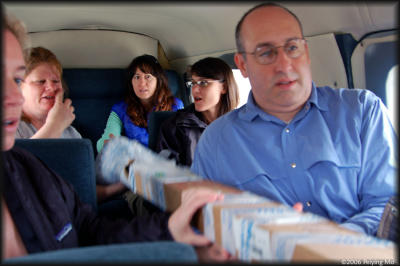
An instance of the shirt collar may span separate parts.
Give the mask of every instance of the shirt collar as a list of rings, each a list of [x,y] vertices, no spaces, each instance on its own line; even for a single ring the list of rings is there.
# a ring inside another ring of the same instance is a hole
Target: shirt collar
[[[252,121],[254,119],[258,116],[259,116],[265,120],[270,121],[274,117],[266,113],[261,109],[259,108],[255,102],[252,91],[251,89],[248,96],[248,100],[247,102],[239,112],[239,116],[240,118],[248,121]]]
[[[316,87],[315,83],[313,81],[312,84],[312,89],[310,97],[306,103],[307,104],[313,103],[317,108],[323,111],[327,111],[328,109],[328,99],[325,97],[321,97],[323,96],[321,93],[321,88]]]
[[[259,108],[255,102],[252,91],[250,90],[247,103],[240,111],[239,113],[239,117],[245,120],[250,121],[251,121],[257,116],[267,121],[275,120],[276,118],[266,113],[261,109]],[[312,103],[314,105],[319,109],[324,111],[328,110],[328,104],[327,99],[319,97],[317,90],[321,90],[320,89],[316,87],[314,82],[312,82],[312,89],[311,94],[305,105],[305,106],[309,105],[308,106]]]

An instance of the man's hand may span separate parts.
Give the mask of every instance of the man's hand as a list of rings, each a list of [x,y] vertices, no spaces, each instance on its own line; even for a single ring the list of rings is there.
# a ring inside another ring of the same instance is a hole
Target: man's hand
[[[218,245],[214,243],[211,244],[207,246],[197,247],[195,249],[200,263],[222,262],[233,261],[238,261],[238,259],[234,256],[233,256],[223,248]]]
[[[230,260],[236,260],[225,249],[213,243],[203,235],[198,234],[194,232],[190,224],[194,214],[198,209],[202,207],[207,203],[223,199],[223,194],[214,190],[202,188],[193,188],[183,191],[182,195],[181,204],[170,217],[168,224],[169,229],[175,241],[186,243],[192,245],[194,245],[200,262],[222,262]]]
[[[168,227],[173,237],[176,241],[185,243],[197,246],[203,246],[208,245],[211,243],[209,239],[202,235],[195,233],[192,229],[190,223],[192,219],[194,214],[198,209],[202,207],[207,203],[212,202],[223,199],[223,195],[213,190],[202,188],[191,188],[183,191],[181,201],[181,205],[173,213],[170,218],[168,222]]]
[[[303,210],[303,204],[300,202],[298,202],[293,205],[293,209],[294,209],[299,212],[302,212]]]

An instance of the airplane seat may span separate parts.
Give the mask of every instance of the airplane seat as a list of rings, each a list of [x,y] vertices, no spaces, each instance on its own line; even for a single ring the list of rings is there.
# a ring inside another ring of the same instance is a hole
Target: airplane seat
[[[398,195],[393,195],[386,204],[384,210],[383,214],[380,221],[379,227],[377,233],[377,237],[390,240],[396,242],[397,244],[398,238],[398,230],[399,232],[398,225]]]
[[[68,97],[71,98],[75,111],[76,117],[72,124],[76,128],[83,138],[87,138],[91,140],[94,152],[97,154],[96,143],[101,136],[103,132],[112,106],[123,98],[125,87],[125,69],[88,69],[74,68],[72,69],[64,69],[63,73],[63,77],[69,89],[69,93]]]
[[[152,112],[149,116],[148,127],[149,137],[148,146],[151,150],[155,151],[156,146],[160,129],[161,125],[164,121],[176,113],[172,111],[154,111],[156,112]]]
[[[37,157],[55,172],[65,180],[72,184],[73,188],[78,194],[81,201],[89,204],[97,211],[96,181],[95,176],[95,171],[94,156],[92,146],[89,139],[16,139],[15,144],[16,146],[27,150]]]
[[[182,79],[181,79],[176,71],[167,69],[165,72],[166,75],[168,80],[168,86],[174,96],[182,100],[185,105],[185,87]]]

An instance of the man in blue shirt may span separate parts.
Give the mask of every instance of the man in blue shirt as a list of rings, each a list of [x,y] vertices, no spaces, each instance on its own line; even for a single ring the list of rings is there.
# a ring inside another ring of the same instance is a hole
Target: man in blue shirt
[[[236,29],[236,41],[238,51],[235,55],[235,61],[243,76],[249,78],[252,88],[246,105],[227,114],[209,125],[199,141],[192,166],[192,171],[208,179],[247,190],[289,205],[302,204],[304,210],[324,216],[348,228],[375,236],[385,204],[396,190],[395,178],[397,167],[397,138],[382,101],[372,93],[366,90],[333,89],[328,87],[316,87],[312,80],[308,47],[303,35],[301,24],[296,16],[288,10],[275,4],[262,4],[250,10],[243,16]]]

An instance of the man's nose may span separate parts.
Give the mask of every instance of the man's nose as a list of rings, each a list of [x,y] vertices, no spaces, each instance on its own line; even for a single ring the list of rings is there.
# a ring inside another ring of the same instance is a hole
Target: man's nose
[[[276,58],[274,64],[275,64],[275,68],[277,72],[286,72],[291,69],[292,65],[292,58],[289,57],[284,50],[283,47],[279,47],[276,51]]]

